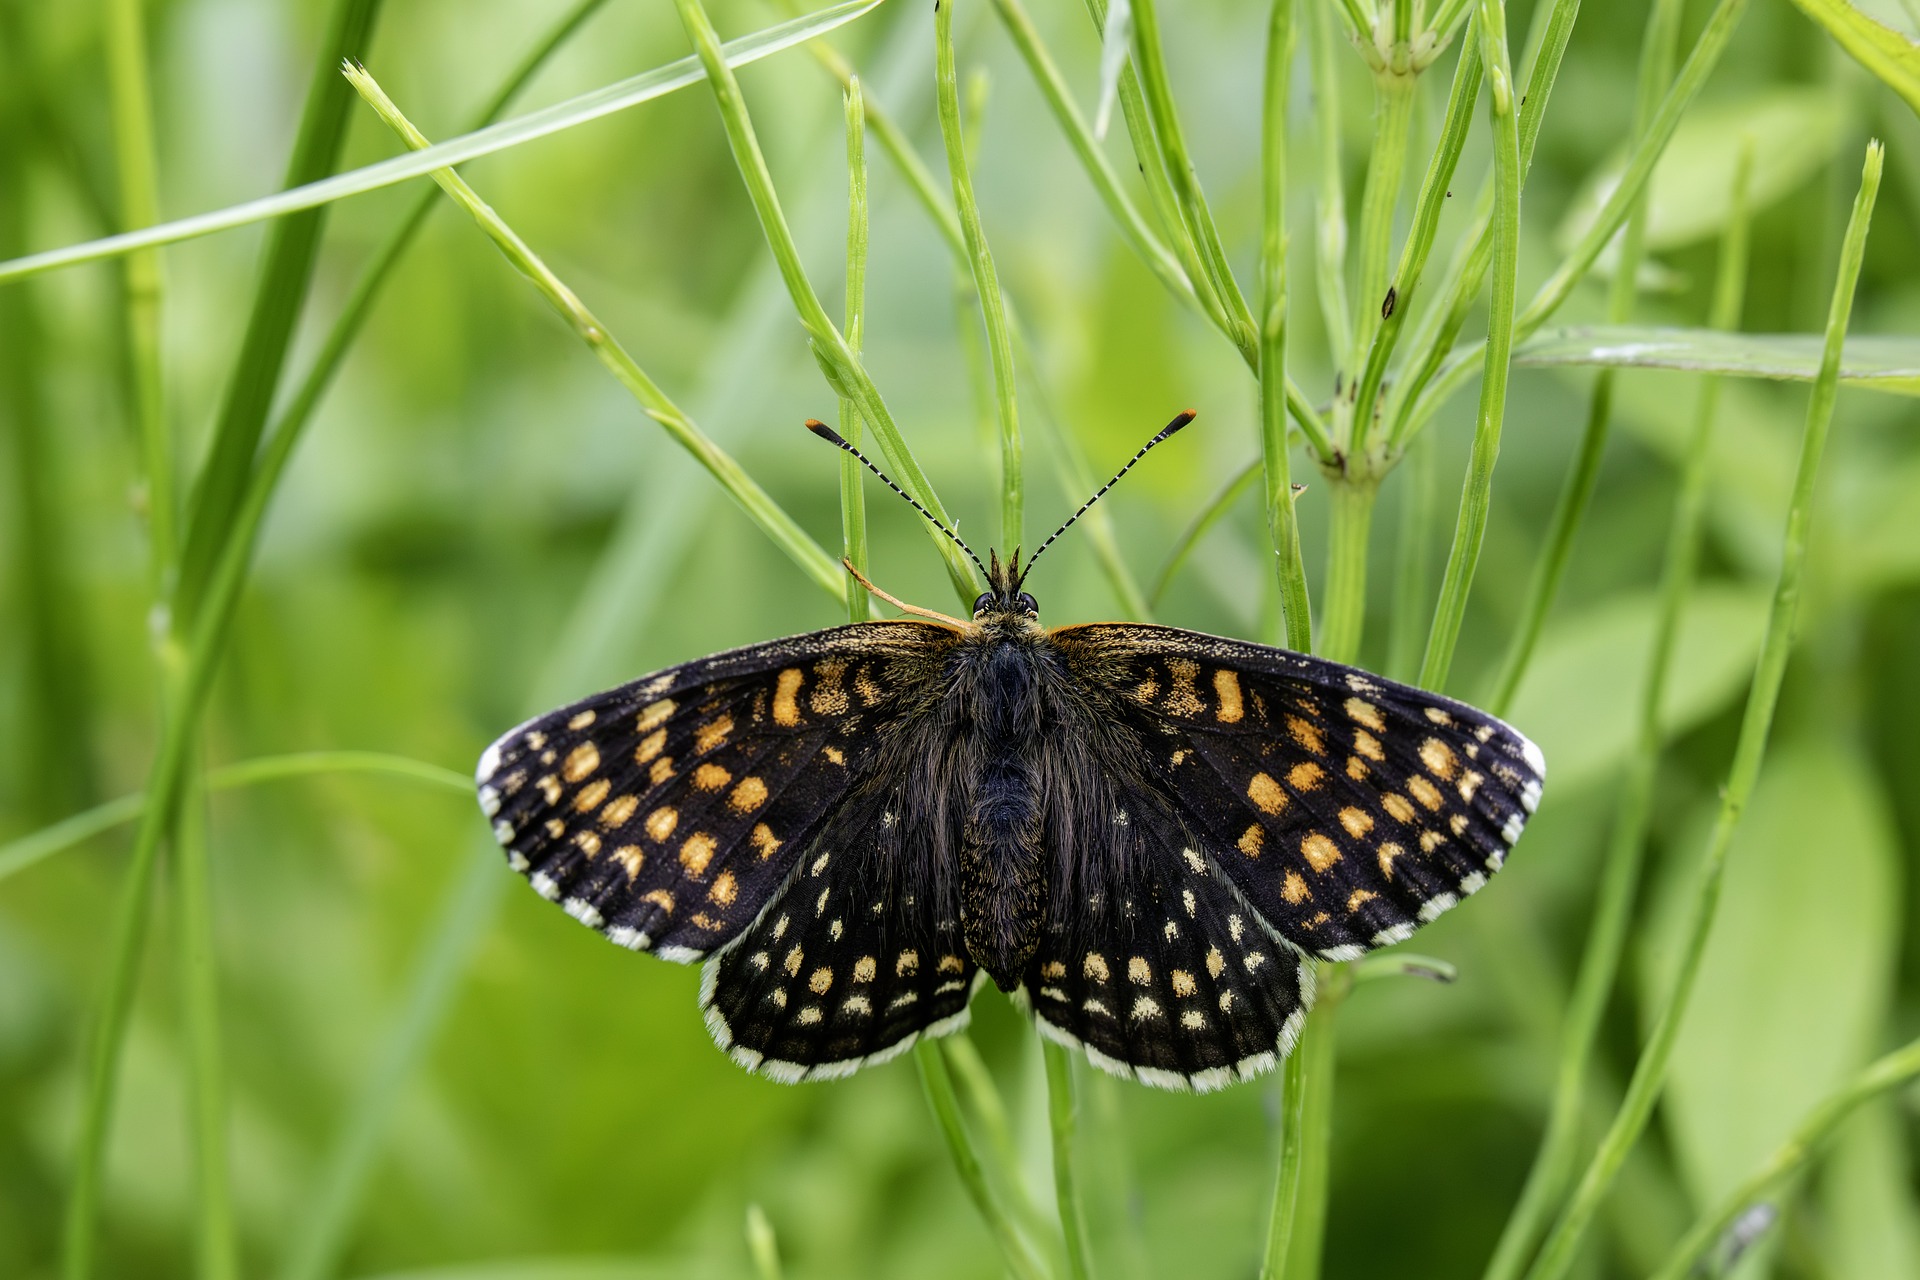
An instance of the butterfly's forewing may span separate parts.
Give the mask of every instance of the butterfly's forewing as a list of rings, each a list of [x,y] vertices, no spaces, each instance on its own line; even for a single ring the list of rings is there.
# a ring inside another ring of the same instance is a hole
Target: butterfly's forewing
[[[1100,892],[1082,895],[1055,894],[1045,935],[1025,974],[1023,989],[1045,1035],[1086,1049],[1091,1061],[1109,1072],[1160,1087],[1206,1091],[1260,1074],[1289,1052],[1312,1000],[1312,966],[1244,902],[1206,852],[1185,836],[1178,822],[1146,795],[1129,796],[1119,839],[1133,845],[1108,863],[1114,873]]]
[[[878,727],[905,713],[954,635],[949,628],[918,622],[879,622],[852,625],[720,654],[634,682],[522,724],[488,748],[477,770],[480,799],[511,862],[544,895],[621,944],[684,962],[709,955],[745,930],[784,888],[803,849],[869,768]]]
[[[1077,679],[1107,691],[1112,714],[1134,724],[1161,794],[1170,798],[1181,822],[1254,909],[1301,950],[1342,961],[1399,941],[1479,888],[1498,869],[1539,798],[1545,763],[1536,747],[1511,727],[1466,705],[1336,664],[1289,652],[1157,626],[1100,623],[1051,632]]]

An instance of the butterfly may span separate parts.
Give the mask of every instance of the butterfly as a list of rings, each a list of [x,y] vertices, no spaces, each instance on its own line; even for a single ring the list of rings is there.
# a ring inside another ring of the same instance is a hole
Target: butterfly
[[[517,726],[487,748],[476,769],[480,803],[511,863],[539,893],[620,945],[679,963],[705,962],[699,1000],[713,1038],[742,1067],[785,1082],[841,1076],[966,1025],[972,995],[989,980],[1029,1011],[1043,1035],[1082,1050],[1095,1066],[1151,1086],[1203,1092],[1256,1076],[1289,1053],[1313,999],[1313,960],[1344,961],[1399,942],[1480,888],[1504,861],[1541,796],[1545,759],[1518,731],[1471,706],[1337,663],[1278,648],[1143,623],[1042,626],[1025,577],[1068,520],[1025,565],[990,554],[988,585],[964,620],[898,604],[909,616],[840,626],[704,657],[585,699]],[[1074,518],[1194,415],[1185,413],[1154,438]],[[857,456],[829,427],[808,427]]]

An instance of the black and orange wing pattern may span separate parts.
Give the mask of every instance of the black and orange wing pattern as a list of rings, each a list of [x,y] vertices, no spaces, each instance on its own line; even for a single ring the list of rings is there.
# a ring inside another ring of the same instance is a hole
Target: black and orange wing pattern
[[[505,734],[483,754],[476,773],[481,802],[512,865],[543,895],[623,946],[682,962],[705,958],[742,934],[785,889],[801,856],[834,808],[871,772],[877,727],[905,713],[955,635],[949,627],[908,621],[862,623],[735,650],[673,668],[528,721]]]
[[[1106,692],[1109,713],[1134,728],[1156,791],[1166,798],[1197,850],[1276,931],[1304,953],[1338,962],[1399,941],[1477,890],[1498,869],[1539,800],[1546,765],[1538,748],[1510,726],[1465,704],[1328,661],[1282,650],[1152,625],[1098,623],[1050,632],[1078,681]]]

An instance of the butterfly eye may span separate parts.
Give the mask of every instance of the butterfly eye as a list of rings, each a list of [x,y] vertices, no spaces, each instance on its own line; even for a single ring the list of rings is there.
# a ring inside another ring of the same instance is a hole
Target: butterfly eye
[[[1015,597],[1015,604],[1019,611],[1028,616],[1037,616],[1038,608],[1037,601],[1029,593],[1021,592]]]
[[[973,604],[972,611],[975,615],[985,612],[991,605],[995,598],[993,593],[989,592],[978,596]]]

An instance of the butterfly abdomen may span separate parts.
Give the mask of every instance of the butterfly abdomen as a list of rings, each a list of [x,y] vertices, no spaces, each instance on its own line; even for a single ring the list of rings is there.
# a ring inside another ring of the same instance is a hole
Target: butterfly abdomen
[[[1042,798],[1031,752],[1040,709],[1041,685],[1034,646],[1015,639],[990,639],[960,658],[967,671],[968,704],[963,721],[971,749],[962,754],[973,776],[965,781],[971,795],[959,849],[963,939],[970,954],[1003,990],[1012,990],[1038,945],[1046,912],[1047,871],[1042,840]]]

